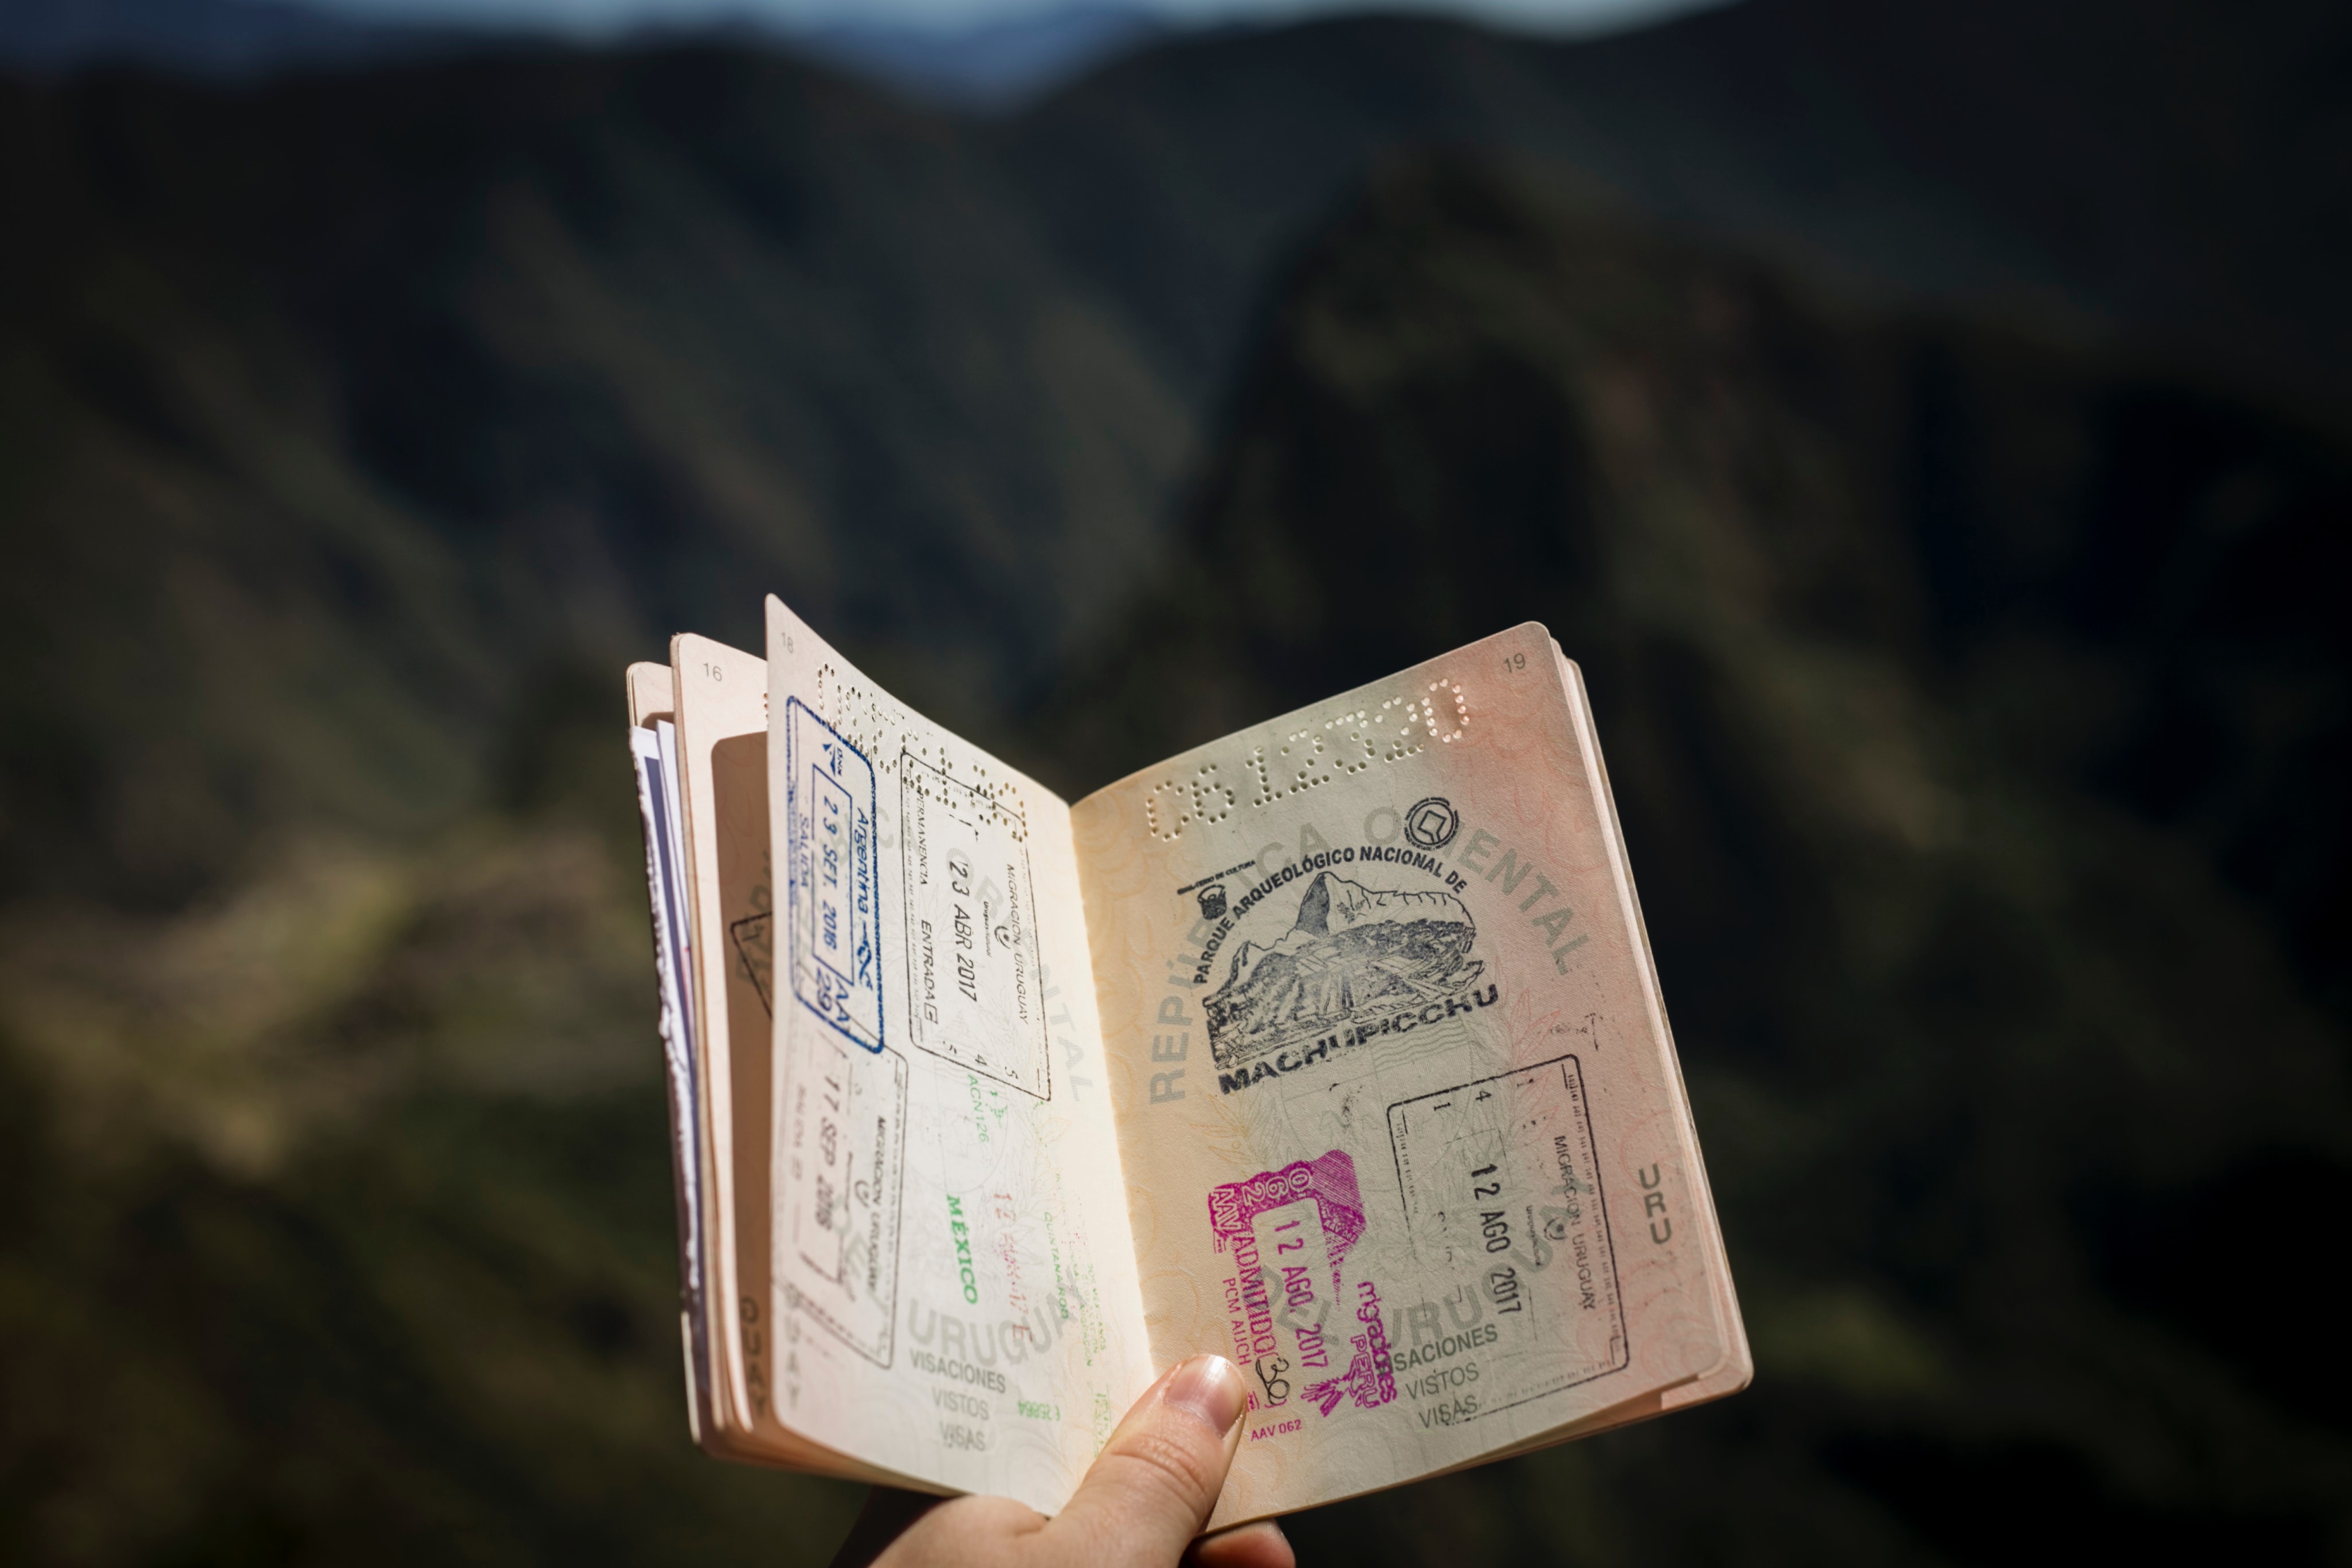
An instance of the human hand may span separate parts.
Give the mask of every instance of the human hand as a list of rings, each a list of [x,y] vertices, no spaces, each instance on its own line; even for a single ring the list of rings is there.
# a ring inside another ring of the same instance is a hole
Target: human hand
[[[1174,1568],[1180,1562],[1202,1568],[1295,1568],[1294,1555],[1278,1525],[1265,1521],[1198,1540],[1240,1444],[1247,1397],[1238,1370],[1223,1357],[1203,1354],[1179,1364],[1145,1393],[1106,1446],[1065,1509],[1051,1520],[1012,1500],[977,1496],[946,1500],[877,1487],[834,1563],[834,1568]]]

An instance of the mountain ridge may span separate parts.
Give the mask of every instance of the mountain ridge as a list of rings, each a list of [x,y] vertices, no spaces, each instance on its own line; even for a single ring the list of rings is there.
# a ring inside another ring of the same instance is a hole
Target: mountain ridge
[[[1108,68],[1000,123],[929,112],[782,55],[715,48],[502,55],[219,89],[121,73],[0,84],[0,193],[42,242],[0,256],[7,405],[24,416],[0,442],[0,496],[49,584],[106,580],[73,516],[112,516],[131,591],[97,601],[31,591],[10,601],[20,652],[152,634],[177,650],[146,694],[78,660],[12,693],[0,816],[59,829],[0,833],[0,864],[44,887],[87,881],[93,855],[119,890],[193,889],[233,862],[267,816],[324,818],[403,833],[483,789],[499,736],[580,663],[656,654],[664,626],[755,637],[742,581],[781,591],[915,702],[985,742],[1019,745],[1019,716],[1165,560],[1268,289],[1324,216],[1384,161],[1435,139],[1524,159],[1640,226],[1776,246],[1811,268],[1976,310],[1971,277],[2089,289],[2011,242],[2050,216],[1982,218],[1984,183],[2020,163],[2012,148],[1966,178],[1923,177],[1915,118],[1864,136],[1891,86],[1860,91],[1854,49],[1882,47],[1887,84],[1919,79],[1924,39],[2000,31],[1934,8],[1874,23],[1834,0],[1759,0],[1611,40],[1540,44],[1450,23],[1371,18],[1172,43]],[[2116,331],[2151,332],[2212,374],[2185,294],[2272,311],[2230,371],[2305,385],[2264,342],[2343,365],[2339,290],[2228,282],[2281,252],[2278,224],[2236,224],[2175,117],[2129,184],[2188,191],[2172,207],[2126,203],[2123,249],[2203,268],[2136,317],[2112,278]],[[2329,54],[2339,23],[2279,5],[2253,41],[2219,53],[2218,101],[2252,125],[2224,169],[2280,162],[2282,180],[2325,154],[2332,121],[2265,119],[2243,105]],[[2168,10],[2127,91],[2093,82],[2071,44],[2032,78],[2103,129],[2190,58],[2198,30]],[[315,739],[299,758],[246,722],[244,626],[293,638],[264,662]],[[392,799],[368,780],[404,773],[377,741],[438,729],[445,754]],[[1817,80],[1829,106],[1776,142],[1753,121]],[[369,694],[359,705],[324,703],[289,673],[306,659]],[[2031,192],[2081,177],[2059,138]],[[2325,246],[2287,269],[2323,281],[2337,269]],[[1903,279],[1917,244],[1948,258]],[[2097,281],[2104,240],[2073,271]]]
[[[62,73],[107,67],[176,72],[240,81],[285,70],[382,66],[436,55],[523,44],[523,38],[425,25],[373,22],[292,0],[21,0],[0,12],[0,68],[36,73]]]
[[[2316,1562],[2344,1530],[2352,1457],[2344,1383],[2288,1347],[2324,1339],[2333,1298],[2249,1281],[2283,1333],[2221,1321],[2190,1259],[2305,1246],[2352,1191],[2352,994],[2340,941],[2352,900],[2341,801],[2351,795],[2352,646],[2315,581],[2340,581],[2352,505],[2352,425],[2281,425],[2140,363],[1928,314],[1861,312],[1752,256],[1625,227],[1526,168],[1456,153],[1390,166],[1293,266],[1164,576],[1044,721],[1107,773],[1303,705],[1526,617],[1540,617],[1582,669],[1759,1369],[1739,1398],[1614,1436],[1285,1521],[1303,1554],[1427,1561],[1480,1519],[1485,1553],[1612,1561],[1820,1559],[2001,1563],[2027,1535],[2059,1553],[2263,1549]],[[2263,1184],[2293,1213],[2257,1229],[2221,1217]],[[1629,1044],[1605,1016],[1555,1049],[1610,1053]],[[1358,1077],[1335,1073],[1328,1115],[1363,1114]],[[2159,1388],[2169,1436],[2148,1445],[2147,1390]],[[1363,616],[1407,580],[1412,613]]]

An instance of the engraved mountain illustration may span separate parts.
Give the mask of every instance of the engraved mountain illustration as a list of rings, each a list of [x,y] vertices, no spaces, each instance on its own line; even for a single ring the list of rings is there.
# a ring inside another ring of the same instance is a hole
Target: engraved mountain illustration
[[[1232,1067],[1299,1040],[1454,994],[1482,972],[1483,965],[1468,957],[1476,930],[1466,907],[1448,893],[1371,889],[1326,871],[1318,874],[1303,896],[1292,928],[1271,944],[1244,942],[1234,956],[1224,984],[1204,1003],[1213,1054],[1220,1066]]]

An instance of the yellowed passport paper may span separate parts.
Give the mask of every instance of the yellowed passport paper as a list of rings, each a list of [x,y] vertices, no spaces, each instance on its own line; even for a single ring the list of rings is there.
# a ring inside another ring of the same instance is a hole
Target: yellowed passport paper
[[[1581,676],[1539,626],[1518,626],[1397,676],[1169,760],[1072,805],[897,704],[772,597],[764,658],[681,637],[671,669],[689,994],[664,1018],[691,1035],[694,1193],[687,1202],[689,1395],[700,1441],[719,1456],[1060,1507],[1127,1405],[1166,1365],[1204,1350],[1235,1359],[1252,1393],[1244,1443],[1213,1525],[1276,1514],[1565,1440],[1737,1391],[1751,1374],[1739,1311]],[[661,706],[644,666],[632,670],[633,718]],[[661,932],[660,857],[648,855]]]

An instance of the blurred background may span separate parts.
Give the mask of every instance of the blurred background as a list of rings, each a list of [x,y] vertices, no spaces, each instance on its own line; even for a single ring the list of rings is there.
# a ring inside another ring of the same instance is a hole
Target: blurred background
[[[1294,1520],[1307,1563],[2352,1562],[2352,1400],[2340,1259],[2352,1237],[2352,8],[2300,0],[1746,0],[1718,6],[1532,0],[1383,16],[1305,5],[645,0],[0,0],[0,1560],[59,1564],[823,1563],[847,1527],[854,1489],[708,1462],[687,1440],[652,968],[619,672],[686,628],[757,647],[761,595],[775,590],[901,697],[1074,795],[1176,750],[1533,616],[1588,672],[1752,1333],[1757,1384],[1720,1406]]]

